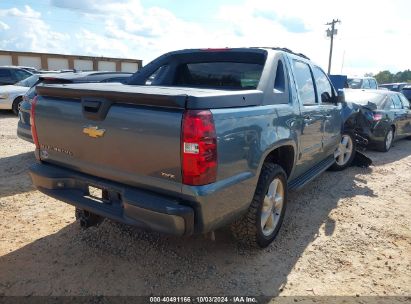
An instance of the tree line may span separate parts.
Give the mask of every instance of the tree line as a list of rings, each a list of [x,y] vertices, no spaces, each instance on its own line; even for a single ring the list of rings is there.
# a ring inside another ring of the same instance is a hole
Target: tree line
[[[407,82],[411,83],[411,69],[406,69],[408,70],[401,71],[394,74],[387,70],[383,71],[381,71],[375,75],[371,73],[366,74],[365,76],[371,76],[375,78],[379,84],[387,83],[400,82]]]

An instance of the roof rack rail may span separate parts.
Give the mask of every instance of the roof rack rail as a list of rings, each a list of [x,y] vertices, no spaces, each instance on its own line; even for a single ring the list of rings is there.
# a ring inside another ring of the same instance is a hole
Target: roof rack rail
[[[255,48],[264,48],[269,49],[282,51],[298,56],[302,57],[308,60],[310,60],[310,58],[302,53],[296,53],[291,50],[287,48],[281,47],[252,47]]]

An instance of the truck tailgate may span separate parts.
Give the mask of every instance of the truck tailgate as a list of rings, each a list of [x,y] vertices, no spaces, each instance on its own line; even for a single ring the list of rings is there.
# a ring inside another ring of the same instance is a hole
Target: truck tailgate
[[[183,108],[158,106],[150,107],[143,105],[115,101],[107,99],[89,97],[85,98],[66,98],[63,93],[58,96],[39,96],[36,105],[35,122],[40,148],[40,157],[42,161],[52,163],[84,173],[133,186],[181,192],[180,132]],[[100,115],[96,107],[105,107],[108,101],[109,106],[105,114]],[[137,98],[144,100],[144,95]]]

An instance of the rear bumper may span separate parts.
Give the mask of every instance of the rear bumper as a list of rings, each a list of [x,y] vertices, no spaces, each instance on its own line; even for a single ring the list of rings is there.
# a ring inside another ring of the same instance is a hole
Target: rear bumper
[[[17,130],[17,136],[22,139],[30,142],[33,143],[33,141],[31,131],[31,126],[23,123],[19,120]]]
[[[179,201],[173,198],[123,185],[94,177],[52,165],[42,163],[38,163],[30,167],[30,174],[34,184],[40,191],[52,197],[77,207],[116,221],[150,230],[177,235],[191,235],[194,231],[194,212],[193,208],[184,205]],[[88,186],[94,186],[105,190],[107,194],[108,199],[103,202],[99,202],[88,196]]]
[[[371,129],[367,128],[364,128],[360,130],[359,134],[368,140],[368,145],[372,147],[385,142],[385,135],[387,131],[387,129],[385,125],[376,125],[375,127]]]

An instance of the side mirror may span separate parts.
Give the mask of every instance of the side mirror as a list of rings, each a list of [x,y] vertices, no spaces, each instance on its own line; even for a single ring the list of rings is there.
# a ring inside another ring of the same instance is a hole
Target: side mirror
[[[336,97],[336,101],[337,105],[339,103],[343,104],[341,103],[345,103],[345,94],[343,90],[338,90],[338,95]]]

